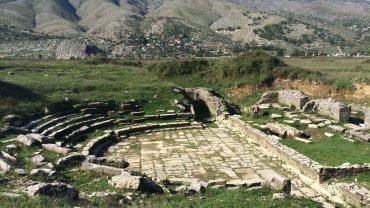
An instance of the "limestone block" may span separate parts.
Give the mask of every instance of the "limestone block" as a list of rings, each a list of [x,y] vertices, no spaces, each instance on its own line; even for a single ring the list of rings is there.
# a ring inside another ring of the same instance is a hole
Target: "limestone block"
[[[54,182],[56,183],[41,183],[33,185],[30,186],[25,189],[25,192],[31,197],[38,195],[55,196],[60,196],[67,197],[71,199],[76,199],[79,197],[79,193],[77,189],[74,188],[74,187],[64,183]]]
[[[40,144],[40,142],[36,140],[25,135],[18,135],[17,137],[17,141],[22,144],[26,146],[36,146]]]

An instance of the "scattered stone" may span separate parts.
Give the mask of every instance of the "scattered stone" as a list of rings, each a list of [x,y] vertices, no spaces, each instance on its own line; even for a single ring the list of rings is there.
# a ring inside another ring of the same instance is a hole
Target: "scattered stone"
[[[72,150],[68,148],[57,146],[59,145],[53,144],[42,144],[42,147],[46,150],[55,152],[61,154],[66,155],[71,152],[72,152]]]
[[[57,163],[56,161],[56,166],[61,167],[65,167],[69,165],[73,165],[82,162],[84,159],[85,161],[85,156],[79,153],[72,152],[74,153],[71,153],[65,157],[58,159]]]
[[[34,133],[29,133],[31,134],[27,134],[26,136],[32,139],[39,141],[41,143],[51,143],[53,140],[48,137],[45,136],[40,134]]]
[[[15,75],[15,72],[8,72],[8,75]]]
[[[339,126],[333,125],[329,125],[328,128],[333,131],[342,133],[345,132],[345,128]]]
[[[0,196],[2,197],[13,198],[17,198],[22,197],[22,195],[17,193],[4,192],[0,192]]]
[[[23,169],[16,169],[14,170],[17,175],[23,176],[27,174],[25,170]]]
[[[296,122],[293,120],[284,120],[284,122],[290,124],[294,124]]]
[[[123,189],[134,190],[143,192],[154,193],[164,193],[163,187],[162,187],[158,185],[154,182],[146,178],[139,176],[133,176],[126,172],[120,175],[116,176],[113,176],[111,180],[109,182],[114,188]]]
[[[273,132],[284,138],[289,137],[293,137],[300,136],[304,133],[303,132],[293,127],[282,124],[276,123],[268,123],[266,126]]]
[[[354,143],[356,141],[342,136],[340,137],[347,141],[351,143]]]
[[[291,179],[289,178],[284,177],[278,174],[275,174],[272,178],[269,184],[270,184],[270,186],[276,190],[281,191],[287,194],[289,194],[291,191]]]
[[[241,180],[239,179],[228,181],[226,184],[227,187],[240,187],[244,186],[249,188],[254,187],[260,186],[264,183],[263,182],[260,178],[253,178],[255,179]]]
[[[53,176],[53,175],[57,172],[50,169],[33,169],[32,171],[31,169],[30,175],[33,176],[49,177]]]
[[[29,186],[25,188],[25,192],[31,197],[38,195],[54,196],[58,196],[67,197],[71,199],[76,199],[79,197],[79,193],[77,189],[74,188],[74,187],[64,183],[55,182],[53,183],[41,183]]]
[[[42,155],[35,155],[37,156],[33,156],[30,160],[31,162],[38,166],[41,166],[46,164],[47,163],[45,159]]]
[[[212,180],[208,181],[208,185],[211,186],[225,186],[226,184],[226,180],[222,179],[215,179],[217,180]]]
[[[273,200],[278,199],[285,199],[286,198],[286,194],[284,193],[274,193],[272,198]]]
[[[13,164],[12,163],[12,162],[5,158],[1,155],[0,156],[0,174],[4,174],[9,171],[9,170],[14,168]]]
[[[310,140],[297,137],[293,138],[298,141],[300,141],[308,144],[312,143]]]
[[[334,136],[335,135],[327,132],[325,132],[324,135],[330,138]]]
[[[324,123],[319,123],[317,126],[320,128],[322,128],[328,125]]]
[[[358,130],[362,128],[362,127],[351,123],[347,123],[343,125],[345,126],[345,127],[349,129],[351,129]]]
[[[92,198],[104,198],[104,200],[109,201],[119,201],[120,204],[133,204],[133,201],[131,197],[130,196],[126,196],[122,194],[114,192],[93,192],[91,193],[81,192],[80,195],[81,198],[91,199]]]
[[[273,119],[281,118],[284,116],[277,114],[272,114],[271,117]]]
[[[191,183],[195,182],[199,182],[199,180],[198,179],[190,178],[170,178],[168,179],[169,183],[174,184],[190,185]]]
[[[182,185],[178,187],[174,190],[177,192],[181,193],[185,193],[188,189],[189,188],[185,185]]]
[[[364,131],[356,130],[350,130],[346,132],[347,136],[350,136],[348,137],[353,138],[357,140],[363,141],[370,142],[370,133]]]
[[[20,143],[26,146],[36,146],[40,144],[40,142],[36,140],[25,135],[18,135],[17,140]]]
[[[14,144],[9,144],[11,145],[7,145],[6,148],[8,150],[12,150],[17,148],[18,147]]]
[[[315,124],[310,124],[309,123],[308,128],[313,129],[317,129],[319,126]]]
[[[205,187],[201,185],[203,184],[200,182],[193,182],[193,184],[192,182],[188,188],[188,193],[195,194],[200,193],[204,193],[205,191]]]
[[[6,159],[10,160],[12,162],[16,162],[17,159],[13,156],[3,151],[1,151],[1,155]]]
[[[22,120],[23,118],[21,116],[12,114],[13,115],[8,115],[3,118],[3,120],[4,122],[9,124],[13,124]]]
[[[95,161],[99,164],[101,164],[123,169],[129,167],[130,164],[127,161],[120,159],[109,157],[97,157]]]
[[[285,112],[285,116],[290,119],[296,118],[299,117],[297,113],[293,112]]]
[[[332,123],[333,122],[329,120],[325,120],[324,123],[326,125],[331,125]]]
[[[312,124],[312,121],[308,119],[304,119],[299,121],[301,122],[299,123],[304,124]]]

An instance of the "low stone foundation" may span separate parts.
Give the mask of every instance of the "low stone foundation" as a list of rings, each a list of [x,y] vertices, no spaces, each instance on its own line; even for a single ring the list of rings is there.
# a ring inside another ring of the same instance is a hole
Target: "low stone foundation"
[[[336,193],[348,203],[353,206],[358,207],[370,207],[370,191],[365,188],[357,186],[358,185],[352,184],[341,183],[336,185]]]
[[[366,128],[370,128],[370,110],[368,110],[365,115],[364,122]]]
[[[314,106],[314,110],[317,110],[320,114],[328,116],[338,121],[341,121],[348,122],[351,114],[351,107],[348,106],[340,102],[336,101],[332,99],[317,99],[319,100],[314,100],[315,104]]]
[[[310,100],[308,96],[305,95],[301,92],[293,90],[282,90],[278,91],[272,91],[266,92],[262,95],[262,99],[258,102],[262,103],[274,101],[276,98],[278,102],[289,106],[293,106],[297,109],[301,110],[308,101]]]
[[[210,91],[208,92],[203,92],[201,97],[197,98],[204,101],[212,112],[217,112],[217,120],[221,121],[224,125],[235,129],[250,138],[254,142],[268,150],[273,155],[277,157],[284,162],[296,168],[309,177],[315,180],[318,180],[322,182],[331,178],[346,176],[350,176],[358,173],[370,171],[370,165],[345,165],[336,167],[324,166],[291,148],[281,144],[275,137],[270,136],[246,123],[240,119],[240,116],[236,115],[231,116],[230,113],[226,107],[219,107],[219,105],[215,105],[212,101],[217,100],[223,100],[220,104],[227,106],[227,102],[215,95]],[[351,108],[333,100],[319,100],[314,104],[319,107],[319,112],[330,114],[330,116],[339,120],[342,119],[349,119]],[[268,92],[266,96],[270,98],[280,94]],[[187,92],[197,92],[200,90],[187,90]],[[208,90],[202,88],[201,91]],[[211,97],[218,97],[217,99]]]

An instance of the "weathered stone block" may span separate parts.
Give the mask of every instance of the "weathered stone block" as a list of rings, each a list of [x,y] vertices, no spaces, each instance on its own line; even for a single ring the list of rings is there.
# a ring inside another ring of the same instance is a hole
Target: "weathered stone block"
[[[32,185],[26,188],[25,191],[30,197],[38,195],[56,196],[60,196],[67,197],[72,199],[76,199],[79,197],[79,193],[77,189],[74,188],[74,187],[67,184],[61,183],[55,182],[57,183],[41,183],[34,185]]]
[[[308,96],[304,95],[302,92],[293,90],[280,90],[282,91],[278,91],[278,102],[286,105],[295,107],[296,109],[301,110],[309,100],[310,100]]]
[[[365,127],[370,128],[370,110],[366,112],[364,120]]]
[[[336,101],[333,99],[317,99],[319,100],[315,100],[315,103],[314,110],[317,110],[320,114],[328,116],[336,120],[337,121],[341,121],[348,122],[351,114],[351,107],[348,106],[340,102]]]
[[[36,146],[40,144],[40,142],[36,140],[25,135],[18,135],[17,140],[20,143],[26,146]]]

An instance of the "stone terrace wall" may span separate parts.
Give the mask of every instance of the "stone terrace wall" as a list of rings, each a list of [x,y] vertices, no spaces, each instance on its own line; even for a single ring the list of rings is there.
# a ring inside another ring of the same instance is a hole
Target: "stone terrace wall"
[[[332,99],[318,99],[313,101],[315,102],[314,110],[317,110],[320,114],[328,116],[338,121],[341,121],[348,122],[351,114],[351,107],[348,106],[340,102],[336,101]]]

